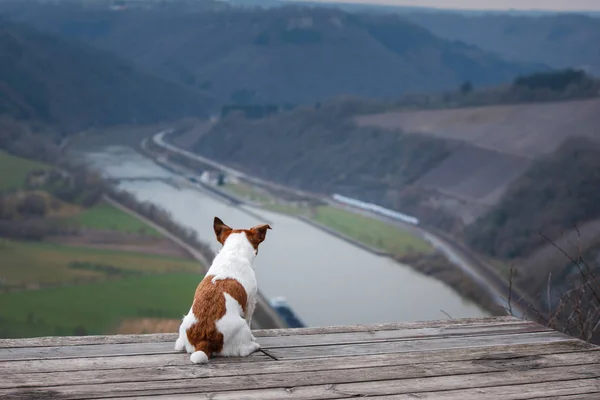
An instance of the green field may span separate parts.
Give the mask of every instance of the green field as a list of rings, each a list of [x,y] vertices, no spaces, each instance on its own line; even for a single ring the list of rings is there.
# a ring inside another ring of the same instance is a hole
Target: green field
[[[424,253],[430,253],[433,249],[427,242],[416,236],[379,220],[341,209],[328,206],[321,206],[314,209],[312,218],[316,221],[365,244],[392,254],[400,256],[413,252]],[[243,183],[225,185],[227,189],[242,197],[262,203],[262,208],[288,215],[308,215],[308,209],[286,204],[273,203],[272,199],[265,194]]]
[[[388,224],[370,217],[364,216],[340,209],[327,206],[321,206],[316,208],[314,216],[314,220],[365,244],[388,252],[395,255],[401,256],[411,252],[428,253],[432,251],[432,247],[425,241],[407,232]]]
[[[124,276],[135,274],[146,274],[180,272],[196,272],[201,270],[201,266],[197,262],[180,258],[150,254],[141,254],[121,251],[93,249],[39,242],[24,242],[4,240],[0,239],[0,287],[20,287],[33,284],[39,285],[66,284],[96,280],[100,280],[115,276],[114,268],[122,272],[115,275]],[[106,271],[108,266],[112,267],[113,271],[109,276]]]
[[[112,331],[124,318],[145,317],[170,318],[181,318],[189,309],[196,287],[202,278],[200,274],[186,273],[172,274],[152,275],[64,287],[0,294],[0,337],[9,338],[13,337],[60,336],[78,334],[102,334]]]
[[[10,155],[0,150],[0,190],[16,189],[23,186],[28,174],[33,171],[49,169],[50,167],[45,164]]]
[[[308,215],[308,208],[303,208],[292,205],[275,203],[273,204],[266,204],[262,207],[267,210],[289,215]]]
[[[158,231],[131,215],[105,202],[102,202],[76,215],[72,219],[78,226],[91,229],[116,231],[124,233],[134,233],[158,237],[162,236]]]
[[[270,203],[272,199],[269,195],[261,191],[257,190],[250,186],[244,183],[240,183],[230,184],[223,185],[225,189],[230,191],[240,197],[253,201],[261,203]]]

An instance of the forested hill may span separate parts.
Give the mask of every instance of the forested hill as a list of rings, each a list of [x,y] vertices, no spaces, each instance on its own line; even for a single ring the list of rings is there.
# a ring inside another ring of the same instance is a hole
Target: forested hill
[[[448,40],[460,40],[494,53],[507,60],[522,62],[541,62],[555,68],[582,68],[596,75],[600,74],[600,53],[597,49],[597,44],[600,40],[600,17],[570,14],[562,14],[538,16],[495,14],[475,16],[441,12],[433,13],[413,12],[406,15],[412,21],[430,30],[437,35]]]
[[[66,131],[72,131],[91,126],[124,123],[149,123],[192,115],[206,115],[209,102],[202,96],[170,82],[152,76],[129,63],[108,53],[78,42],[41,33],[25,25],[11,22],[4,18],[0,22],[0,104],[0,114],[7,114],[17,119],[37,121],[54,125]]]
[[[340,95],[356,95],[372,97],[397,97],[403,93],[454,89],[467,80],[478,86],[511,81],[515,76],[545,67],[538,65],[511,63],[476,47],[439,38],[423,28],[395,15],[350,14],[336,9],[293,6],[278,7],[266,10],[225,6],[197,10],[175,5],[143,10],[136,8],[119,11],[78,6],[74,4],[41,4],[24,6],[0,4],[0,9],[15,18],[55,34],[77,39],[116,53],[159,76],[184,85],[199,92],[219,97],[223,103],[269,103],[286,104],[311,103]]]

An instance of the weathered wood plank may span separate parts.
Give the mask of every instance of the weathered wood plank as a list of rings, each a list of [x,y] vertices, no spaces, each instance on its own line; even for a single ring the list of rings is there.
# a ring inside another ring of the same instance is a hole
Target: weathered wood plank
[[[472,389],[463,389],[443,391],[425,391],[392,395],[377,396],[376,400],[413,400],[417,399],[454,400],[535,400],[541,399],[548,400],[589,400],[600,399],[600,379],[584,379],[579,380],[539,383],[531,383],[509,386],[500,386]],[[337,399],[358,398],[332,390],[336,388],[328,385],[300,387],[290,391],[283,388],[248,391],[219,392],[211,394],[210,400],[279,400],[284,399],[307,400]],[[154,396],[155,399],[184,400],[199,399],[199,394],[186,394],[182,395]],[[147,400],[147,397],[119,397],[112,400]]]
[[[461,326],[457,326],[450,328],[426,328],[406,330],[390,330],[366,332],[323,334],[292,336],[263,337],[258,339],[264,349],[270,349],[280,347],[302,347],[319,345],[330,345],[377,342],[397,340],[422,339],[429,339],[443,337],[462,336],[460,337],[541,332],[552,332],[551,329],[532,323],[526,324]],[[123,354],[154,354],[172,352],[174,342],[156,342],[154,343],[135,343],[115,344]],[[0,361],[28,355],[29,358],[42,354],[56,353],[56,347],[34,347],[30,348],[11,347],[0,350]],[[65,349],[63,352],[72,356],[76,354],[80,357],[84,357],[89,349],[89,354],[94,354],[103,349],[107,349],[111,344],[80,346],[73,349]],[[94,346],[105,346],[100,348]]]
[[[83,399],[111,397],[170,395],[196,393],[211,393],[211,399],[215,399],[214,392],[256,389],[272,389],[281,388],[279,399],[287,397],[283,393],[306,389],[306,386],[323,385],[330,394],[341,393],[351,397],[361,397],[477,388],[523,384],[532,382],[543,383],[598,378],[600,374],[597,364],[555,367],[520,371],[490,372],[478,374],[463,375],[459,377],[454,375],[427,377],[430,364],[400,368],[396,367],[368,368],[330,371],[317,374],[311,373],[285,373],[250,376],[171,380],[145,382],[141,384],[137,382],[59,386],[52,387],[53,394],[62,399]],[[32,393],[30,388],[12,390],[0,389],[0,396],[18,396],[24,392]]]
[[[573,339],[557,332],[543,332],[541,333],[531,333],[508,335],[461,337],[440,338],[425,340],[407,340],[366,343],[286,348],[263,349],[264,351],[278,360],[331,357],[359,355],[397,353],[423,351],[443,350],[457,348],[498,347],[515,344],[559,342]]]
[[[363,332],[318,334],[310,335],[261,337],[260,341],[265,347],[289,347],[319,344],[332,344],[362,342],[400,338],[416,338],[430,336],[477,335],[552,331],[551,329],[532,322],[521,322],[519,323],[482,324],[454,325],[439,327],[396,330],[367,331]],[[115,335],[115,339],[111,337],[94,337],[98,339],[107,338],[105,342],[97,341],[93,343],[77,342],[67,342],[67,346],[80,345],[109,344],[156,343],[175,342],[176,336],[169,334],[157,334],[155,335]],[[31,343],[30,339],[10,339],[4,348],[14,348],[29,347],[22,344]],[[54,340],[58,343],[53,346],[40,346],[36,345],[31,347],[62,347],[61,339],[66,339],[58,337]],[[50,339],[43,343],[51,343]],[[71,337],[75,339],[79,337]]]
[[[371,332],[394,330],[431,329],[437,328],[447,330],[454,328],[467,328],[471,327],[531,324],[531,322],[520,320],[513,317],[490,317],[488,318],[477,318],[454,320],[443,320],[433,321],[363,325],[334,326],[326,327],[261,330],[254,330],[253,334],[257,337],[267,337],[313,335],[336,333]],[[122,335],[105,335],[53,337],[26,338],[20,339],[0,339],[0,348],[41,347],[75,346],[80,345],[107,344],[146,343],[174,342],[177,338],[177,333],[166,333],[162,334]]]
[[[173,353],[174,342],[155,343],[102,344],[81,346],[49,347],[15,348],[0,349],[0,361],[24,359],[93,357],[115,355],[152,354],[162,354]],[[498,332],[494,328],[471,331],[471,335],[461,334],[456,335],[455,342],[466,341],[470,342],[482,337],[500,337],[498,341],[507,341],[506,336],[545,335],[553,338],[559,336],[569,340],[566,336],[545,328],[539,328],[535,325],[524,325],[505,329]],[[294,337],[287,337],[283,340],[278,337],[257,338],[266,353],[278,358],[273,352],[285,345],[286,339],[292,342],[291,346],[299,346],[300,352],[312,345],[321,348],[326,345],[339,347],[335,339],[329,339],[320,335],[315,335],[316,341],[294,341]],[[411,342],[421,340],[436,340],[451,336],[422,336],[412,337],[406,335],[408,331],[387,331],[383,334],[372,333],[378,338],[370,340],[363,336],[353,342],[352,335],[342,337],[338,340],[346,346],[364,343],[390,343],[394,341],[406,341]],[[290,351],[286,346],[285,351]]]
[[[11,373],[3,374],[0,389],[35,387],[48,387],[62,385],[67,382],[71,385],[98,384],[110,384],[130,382],[146,383],[151,381],[222,377],[218,369],[188,365],[154,368],[121,369],[98,371],[61,372],[45,373]],[[564,366],[591,365],[600,364],[600,351],[583,352],[534,356],[508,359],[499,359],[493,360],[488,358],[477,360],[431,363],[414,363],[407,366],[411,373],[405,376],[411,378],[451,375],[460,375],[462,379],[467,374],[504,371],[517,371]],[[374,380],[383,378],[388,374],[395,374],[403,364],[401,358],[397,358],[370,366],[368,360],[361,363],[349,363],[344,360],[337,360],[337,365],[331,364],[329,368],[318,370],[305,364],[290,362],[286,363],[274,362],[268,363],[257,370],[255,365],[246,365],[250,369],[254,369],[253,378],[265,375],[290,374],[297,376],[302,372],[309,380],[315,372],[319,374],[332,374],[332,369],[344,374],[349,370],[360,369]],[[242,375],[230,375],[232,381],[249,374],[245,371]],[[231,386],[232,382],[221,382]]]
[[[159,355],[166,355],[172,357],[180,357],[189,361],[189,355],[184,352],[175,352],[171,346],[166,347],[165,344],[155,351],[151,348],[145,349],[140,353],[129,351],[130,349],[119,347],[125,345],[106,345],[108,346],[97,345],[98,348],[84,350],[64,353],[61,349],[67,349],[70,347],[44,348],[37,349],[46,349],[40,352],[36,352],[36,348],[30,349],[8,349],[12,351],[8,353],[0,352],[0,366],[7,362],[11,362],[21,360],[30,360],[38,362],[52,360],[63,360],[62,363],[68,362],[72,363],[81,358],[92,360],[97,357],[102,357],[109,358],[119,356],[140,356],[153,357]],[[247,357],[223,358],[214,359],[218,363],[244,363],[258,361],[274,361],[274,358],[260,350]]]
[[[569,341],[559,342],[509,345],[498,348],[487,348],[452,349],[441,352],[415,352],[353,356],[348,356],[340,360],[336,358],[323,358],[304,360],[279,361],[274,366],[271,358],[256,352],[247,358],[215,358],[205,367],[213,370],[219,376],[254,374],[261,371],[265,373],[290,370],[305,371],[315,371],[340,368],[350,365],[369,367],[370,366],[384,366],[391,361],[399,365],[404,365],[421,362],[463,361],[481,359],[495,360],[510,359],[540,355],[568,353],[592,349],[596,351],[600,349],[585,342],[573,339]],[[65,371],[96,371],[126,368],[159,368],[171,366],[190,366],[189,356],[183,354],[158,354],[151,355],[116,356],[68,359],[68,363],[63,359],[50,359],[7,361],[0,363],[0,375],[11,373],[58,372]]]
[[[486,325],[464,326],[460,325],[447,327],[424,328],[403,330],[390,330],[344,333],[336,333],[290,336],[277,336],[260,338],[259,342],[267,349],[282,347],[297,347],[348,344],[357,343],[368,343],[382,341],[407,340],[414,339],[430,339],[434,338],[459,336],[463,337],[528,333],[539,332],[553,332],[552,329],[533,323],[523,323],[521,324],[508,324],[500,325],[490,324]]]
[[[329,333],[363,332],[385,330],[411,329],[437,327],[446,327],[454,325],[486,324],[495,323],[523,323],[524,321],[514,317],[507,316],[501,317],[492,317],[470,318],[443,320],[396,323],[373,324],[367,325],[346,325],[322,327],[299,328],[281,329],[268,329],[256,331],[255,337],[264,336],[286,336],[309,335]]]

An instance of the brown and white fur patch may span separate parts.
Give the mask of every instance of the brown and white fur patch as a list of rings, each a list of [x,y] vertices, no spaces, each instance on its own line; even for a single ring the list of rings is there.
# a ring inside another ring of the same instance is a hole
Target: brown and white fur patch
[[[213,226],[217,239],[223,246],[215,258],[205,277],[197,287],[192,305],[188,313],[183,319],[179,329],[179,335],[174,350],[191,352],[190,360],[194,363],[205,363],[213,356],[247,356],[260,348],[251,331],[250,325],[257,299],[257,284],[252,264],[258,252],[258,246],[265,238],[267,229],[271,229],[269,225],[261,225],[248,229],[233,229],[223,223],[219,218],[215,217]]]

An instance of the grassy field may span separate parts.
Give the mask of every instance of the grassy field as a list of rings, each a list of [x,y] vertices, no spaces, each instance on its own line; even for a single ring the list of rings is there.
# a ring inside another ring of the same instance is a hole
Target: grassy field
[[[312,218],[316,221],[365,244],[399,256],[414,252],[421,253],[429,253],[433,250],[429,244],[420,238],[376,219],[328,206],[321,206],[314,209]],[[267,195],[243,183],[226,185],[226,188],[242,197],[260,202],[265,209],[289,215],[308,215],[310,210],[292,205],[274,203]]]
[[[431,246],[423,240],[407,232],[403,231],[381,221],[340,209],[327,206],[316,207],[314,220],[363,243],[399,256],[412,252],[428,253],[432,251]]]
[[[158,237],[162,236],[158,231],[147,225],[142,221],[105,202],[101,202],[72,218],[73,221],[82,227],[92,229],[117,231],[124,233],[134,233]]]
[[[109,332],[116,328],[123,319],[144,317],[165,318],[181,318],[189,309],[197,285],[203,275],[191,273],[172,274],[152,275],[78,285],[60,288],[52,288],[12,293],[0,294],[0,337],[30,337],[54,335],[93,334],[101,334]]]
[[[27,176],[30,172],[38,170],[49,169],[49,166],[45,164],[10,155],[2,151],[0,151],[0,177],[0,191],[5,190],[18,188],[23,186]]]
[[[68,284],[93,280],[100,280],[116,276],[125,276],[143,274],[182,272],[197,272],[201,270],[201,266],[197,262],[179,258],[149,254],[141,254],[129,252],[84,248],[39,242],[23,242],[4,240],[0,239],[0,287],[22,287],[26,285],[48,285],[62,283]]]
[[[265,209],[283,214],[292,215],[308,215],[309,209],[307,208],[298,207],[293,205],[275,203],[273,204],[268,204],[262,205]]]
[[[239,182],[234,184],[228,184],[224,185],[224,189],[228,190],[240,197],[256,202],[263,203],[270,203],[272,199],[269,195],[265,193],[255,189],[247,184]]]

